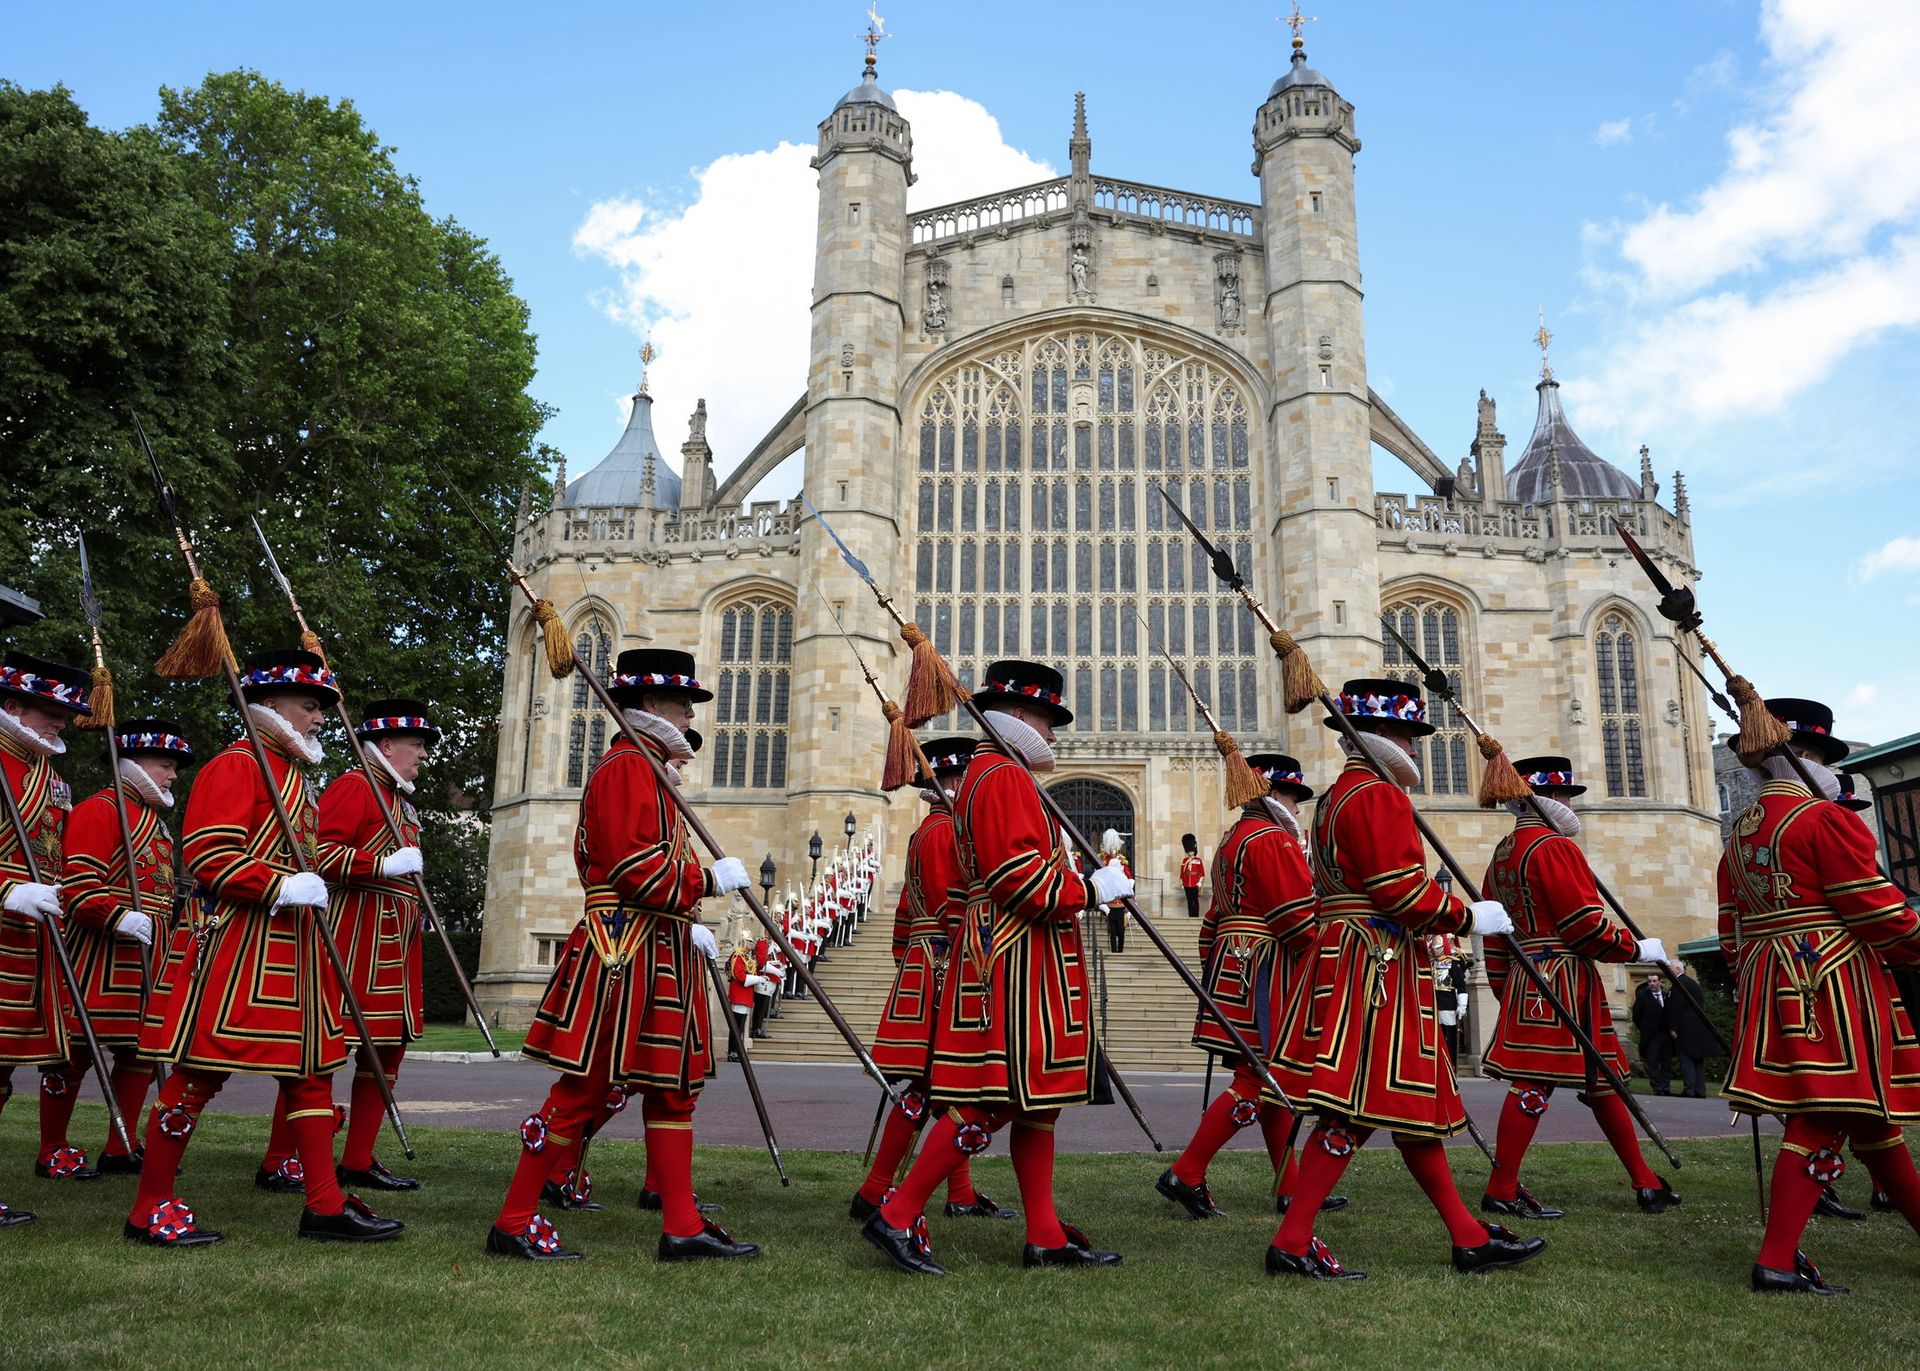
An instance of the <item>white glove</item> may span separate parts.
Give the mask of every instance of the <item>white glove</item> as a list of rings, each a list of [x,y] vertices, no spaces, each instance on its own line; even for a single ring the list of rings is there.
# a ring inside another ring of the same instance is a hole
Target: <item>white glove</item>
[[[273,903],[275,909],[290,906],[325,906],[330,894],[323,880],[316,873],[302,872],[284,878]]]
[[[1668,960],[1667,953],[1661,940],[1657,938],[1645,938],[1638,941],[1634,961],[1639,962],[1664,963]]]
[[[724,895],[751,886],[751,878],[742,860],[735,857],[725,857],[716,862],[712,869],[716,893]]]
[[[152,940],[153,926],[151,918],[143,913],[130,910],[121,916],[114,930],[120,936],[126,937],[144,945],[150,945]]]
[[[385,878],[406,877],[422,872],[424,866],[422,852],[417,846],[401,847],[380,860],[380,875]]]
[[[32,882],[20,882],[5,896],[4,907],[6,911],[27,917],[54,918],[61,913],[59,886]]]
[[[1111,903],[1123,897],[1132,897],[1135,887],[1134,879],[1127,875],[1116,859],[1113,863],[1100,867],[1093,872],[1090,883],[1100,904]]]
[[[692,923],[690,927],[691,940],[695,950],[708,959],[717,958],[718,948],[712,932],[701,923]]]
[[[771,984],[765,975],[754,974],[747,976],[744,980],[744,985],[750,988],[755,988]]]
[[[1473,918],[1472,931],[1475,935],[1487,936],[1511,933],[1515,927],[1505,907],[1499,901],[1483,900],[1474,903],[1470,906]]]

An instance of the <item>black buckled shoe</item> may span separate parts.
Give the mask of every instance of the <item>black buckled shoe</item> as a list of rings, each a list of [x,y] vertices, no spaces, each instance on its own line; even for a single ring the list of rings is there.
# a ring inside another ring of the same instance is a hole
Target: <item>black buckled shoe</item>
[[[1367,1272],[1345,1268],[1321,1240],[1316,1237],[1310,1240],[1308,1253],[1295,1255],[1271,1244],[1266,1252],[1265,1269],[1269,1275],[1291,1275],[1314,1280],[1354,1281],[1367,1279]]]
[[[637,1207],[645,1211],[658,1212],[662,1210],[663,1203],[659,1192],[643,1188],[639,1193],[637,1200]],[[695,1194],[695,1203],[697,1211],[703,1215],[710,1215],[724,1211],[724,1205],[717,1202],[704,1202]]]
[[[880,1210],[880,1205],[868,1199],[856,1191],[849,1205],[849,1217],[857,1222],[864,1223]]]
[[[1345,1208],[1350,1204],[1349,1198],[1343,1195],[1329,1195],[1320,1203],[1319,1212],[1324,1213],[1336,1212]],[[1275,1212],[1284,1216],[1290,1208],[1291,1198],[1290,1194],[1282,1194],[1276,1197]]]
[[[1163,1171],[1155,1183],[1155,1189],[1160,1195],[1184,1208],[1193,1219],[1200,1220],[1226,1216],[1225,1212],[1216,1205],[1205,1182],[1193,1185],[1180,1180],[1170,1167]]]
[[[946,1276],[948,1271],[932,1258],[923,1216],[907,1229],[893,1228],[886,1220],[883,1213],[878,1210],[861,1226],[862,1239],[882,1252],[897,1269],[909,1275]]]
[[[0,1204],[0,1228],[4,1228],[27,1225],[36,1221],[36,1215],[31,1212],[14,1209],[4,1204]]]
[[[578,1195],[568,1187],[549,1179],[543,1185],[541,1193],[541,1204],[569,1212],[604,1212],[604,1206],[585,1195]]]
[[[719,1224],[707,1221],[700,1235],[678,1236],[661,1233],[657,1256],[660,1262],[677,1262],[707,1259],[734,1260],[753,1258],[760,1254],[760,1246],[749,1242],[735,1242]]]
[[[1833,1185],[1829,1184],[1824,1186],[1816,1202],[1814,1213],[1818,1216],[1851,1221],[1863,1221],[1868,1217],[1864,1211],[1852,1208],[1843,1203]]]
[[[1849,1293],[1849,1288],[1828,1283],[1818,1269],[1801,1251],[1795,1251],[1795,1270],[1789,1272],[1754,1264],[1751,1274],[1751,1289],[1758,1293],[1805,1293],[1823,1296],[1837,1296]]]
[[[88,1164],[87,1154],[81,1149],[64,1145],[56,1149],[47,1159],[36,1161],[33,1172],[36,1177],[57,1181],[84,1182],[100,1179],[101,1172]]]
[[[102,1176],[111,1175],[139,1175],[142,1170],[144,1158],[144,1146],[137,1146],[133,1152],[121,1154],[103,1153],[95,1164],[97,1170]]]
[[[365,1170],[352,1170],[336,1165],[336,1176],[339,1184],[344,1188],[350,1185],[357,1187],[385,1191],[412,1191],[420,1189],[422,1183],[417,1179],[397,1176],[375,1158]]]
[[[1876,1212],[1889,1213],[1894,1212],[1896,1207],[1891,1198],[1886,1192],[1876,1189],[1870,1195],[1870,1208]]]
[[[1535,1237],[1522,1239],[1500,1224],[1487,1224],[1487,1241],[1472,1247],[1452,1246],[1451,1255],[1455,1269],[1464,1273],[1474,1273],[1516,1266],[1537,1257],[1547,1246],[1546,1239]]]
[[[976,1192],[974,1201],[969,1204],[959,1204],[949,1201],[943,1206],[947,1218],[982,1218],[996,1220],[1012,1220],[1018,1218],[1020,1210],[1002,1206],[984,1193]]]
[[[147,1223],[139,1225],[130,1219],[123,1226],[123,1237],[150,1246],[169,1249],[211,1246],[223,1242],[223,1234],[198,1228],[194,1213],[184,1201],[176,1197],[160,1202],[154,1206]]]
[[[1029,1243],[1023,1245],[1022,1264],[1023,1268],[1052,1267],[1084,1268],[1099,1267],[1113,1267],[1122,1264],[1123,1258],[1121,1253],[1094,1249],[1079,1230],[1068,1230],[1068,1242],[1061,1247],[1043,1248]]]
[[[283,1163],[270,1172],[264,1166],[257,1168],[254,1183],[257,1188],[276,1194],[305,1194],[304,1174],[297,1162]]]
[[[1500,1214],[1532,1221],[1558,1220],[1564,1217],[1563,1210],[1542,1205],[1525,1186],[1517,1186],[1514,1200],[1502,1200],[1484,1193],[1479,1204],[1483,1212]]]
[[[377,1242],[395,1238],[404,1230],[405,1224],[398,1220],[381,1218],[355,1196],[349,1194],[343,1198],[343,1207],[340,1213],[333,1215],[321,1215],[303,1207],[297,1233],[299,1238],[320,1241]]]
[[[490,1229],[485,1246],[486,1254],[530,1261],[569,1261],[585,1259],[585,1253],[563,1247],[552,1223],[536,1213],[523,1234],[512,1235],[496,1227]]]
[[[1641,1210],[1650,1214],[1659,1214],[1669,1208],[1682,1206],[1683,1201],[1664,1177],[1657,1177],[1660,1183],[1657,1188],[1636,1188],[1635,1193],[1636,1202]]]

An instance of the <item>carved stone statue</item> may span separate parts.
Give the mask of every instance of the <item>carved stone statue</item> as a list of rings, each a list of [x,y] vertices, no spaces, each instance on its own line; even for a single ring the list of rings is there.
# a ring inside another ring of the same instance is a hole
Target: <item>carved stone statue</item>
[[[1076,249],[1071,260],[1070,271],[1075,294],[1084,294],[1088,292],[1089,260],[1084,250]]]
[[[701,397],[698,401],[689,423],[688,442],[704,441],[706,436],[707,412],[705,400]]]
[[[1479,480],[1470,458],[1462,458],[1457,471],[1455,489],[1457,497],[1476,499],[1480,496]]]
[[[1242,305],[1237,281],[1229,280],[1224,283],[1220,300],[1220,322],[1223,327],[1236,327],[1241,323]]]
[[[927,296],[926,305],[923,311],[923,325],[926,331],[940,331],[945,329],[947,311],[942,290],[938,284],[929,282],[927,286]]]

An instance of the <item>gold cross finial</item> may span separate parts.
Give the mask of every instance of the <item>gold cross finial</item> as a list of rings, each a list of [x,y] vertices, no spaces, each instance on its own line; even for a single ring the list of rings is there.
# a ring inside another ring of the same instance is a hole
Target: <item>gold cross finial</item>
[[[1304,48],[1302,33],[1304,25],[1311,22],[1317,22],[1317,16],[1302,16],[1298,0],[1294,0],[1290,15],[1280,17],[1278,21],[1287,24],[1293,34],[1292,45],[1296,50]]]
[[[869,26],[863,34],[858,35],[867,46],[866,67],[870,70],[876,66],[876,53],[878,44],[891,36],[884,31],[885,19],[877,13],[877,6],[870,6],[867,12]]]
[[[1549,347],[1553,336],[1544,323],[1544,312],[1542,308],[1539,312],[1539,326],[1533,340],[1542,353],[1541,374],[1543,380],[1550,380],[1554,377],[1549,362]]]
[[[646,370],[657,355],[649,339],[643,343],[639,353],[642,364],[642,374],[638,389],[640,393],[644,394],[648,393],[646,375]]]

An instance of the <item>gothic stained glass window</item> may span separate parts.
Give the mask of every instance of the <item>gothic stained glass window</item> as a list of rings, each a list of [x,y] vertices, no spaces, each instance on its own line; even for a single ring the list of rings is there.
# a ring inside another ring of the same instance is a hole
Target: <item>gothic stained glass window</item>
[[[1455,605],[1422,596],[1392,602],[1383,609],[1384,617],[1415,647],[1430,665],[1446,673],[1454,693],[1465,701],[1464,680],[1462,610]],[[1422,776],[1414,792],[1432,795],[1466,795],[1472,792],[1467,731],[1452,707],[1435,699],[1422,687],[1428,706],[1428,720],[1438,731],[1414,744]],[[1392,637],[1386,636],[1383,648],[1383,676],[1418,684],[1421,676]]]
[[[790,724],[790,668],[793,634],[793,607],[775,600],[757,597],[730,603],[720,610],[720,653],[713,687],[711,765],[706,774],[712,786],[724,788],[783,788],[786,783],[787,736]]]
[[[576,678],[570,694],[570,711],[566,765],[566,784],[570,787],[581,787],[605,749],[606,723],[604,712],[584,679]],[[575,655],[580,664],[589,665],[596,676],[604,682],[608,677],[612,648],[612,633],[606,622],[596,616],[587,619],[576,634]]]
[[[1639,671],[1639,652],[1636,630],[1624,616],[1616,612],[1605,614],[1595,635],[1594,644],[1606,790],[1608,797],[1645,797],[1648,793]]]
[[[1263,468],[1253,453],[1248,388],[1218,363],[1153,340],[1082,326],[999,343],[959,357],[933,378],[915,410],[919,475],[911,499],[915,615],[969,681],[996,655],[1028,655],[1063,667],[1076,732],[1183,732],[1203,728],[1176,680],[1144,660],[1162,645],[1204,669],[1241,731],[1258,731],[1268,657],[1253,651],[1257,636],[1236,599],[1222,596],[1202,556],[1168,513],[1156,487],[1161,480],[1203,528],[1238,535],[1232,546],[1243,571],[1258,581],[1253,536]],[[1142,635],[1136,612],[1154,626]]]

